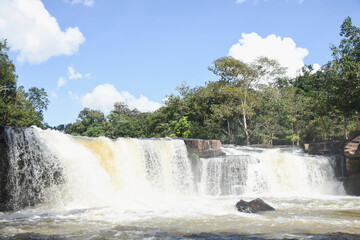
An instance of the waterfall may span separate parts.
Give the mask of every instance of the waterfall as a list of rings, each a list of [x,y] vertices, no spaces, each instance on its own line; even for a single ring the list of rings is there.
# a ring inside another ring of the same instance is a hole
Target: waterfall
[[[1,168],[0,173],[1,180],[0,187],[0,209],[7,210],[16,210],[26,206],[31,206],[45,201],[46,195],[46,191],[53,186],[59,184],[63,181],[62,174],[63,169],[58,157],[50,152],[47,147],[45,142],[41,140],[36,129],[30,128],[5,128],[3,134],[2,140],[4,147],[0,150],[3,152],[1,156],[0,163]],[[55,196],[52,192],[49,200],[53,200]]]
[[[189,158],[184,141],[175,139],[129,139],[121,138],[114,140],[103,137],[95,138],[75,137],[52,130],[43,130],[36,128],[15,128],[5,127],[4,137],[7,148],[6,153],[8,165],[4,165],[5,159],[0,159],[0,178],[8,180],[0,182],[1,200],[0,211],[13,210],[40,203],[57,205],[69,208],[80,208],[121,205],[125,201],[141,201],[145,199],[163,199],[169,196],[212,196],[258,194],[344,194],[342,183],[336,180],[331,157],[317,156],[309,156],[296,150],[262,149],[228,146],[224,148],[227,156],[208,158]]]

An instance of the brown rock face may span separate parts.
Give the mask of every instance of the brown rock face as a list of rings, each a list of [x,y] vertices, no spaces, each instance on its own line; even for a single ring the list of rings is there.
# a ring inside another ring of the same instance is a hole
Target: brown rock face
[[[215,157],[225,155],[225,154],[221,149],[221,141],[219,140],[213,140],[193,139],[184,139],[185,144],[187,148],[189,155],[195,154],[199,157],[204,157],[202,158],[211,157]]]
[[[352,134],[353,138],[348,142],[346,144],[344,149],[344,153],[346,157],[355,158],[360,158],[360,131],[357,131]]]
[[[194,139],[185,139],[184,141],[187,147],[188,146],[189,146],[200,151],[211,150],[218,150],[221,148],[221,144],[220,140],[212,140]]]
[[[351,134],[350,139],[346,144],[344,148],[344,154],[346,158],[346,169],[348,176],[347,180],[344,183],[344,185],[348,194],[353,195],[360,195],[360,131],[356,131]]]

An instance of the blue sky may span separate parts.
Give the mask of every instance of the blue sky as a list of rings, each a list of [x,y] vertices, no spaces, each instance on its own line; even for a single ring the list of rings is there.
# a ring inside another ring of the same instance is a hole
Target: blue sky
[[[340,26],[347,15],[351,17],[354,25],[360,26],[360,0],[241,0],[61,0],[0,0],[0,38],[5,38],[12,49],[10,55],[16,65],[18,77],[18,85],[22,85],[27,89],[33,86],[45,88],[51,102],[45,114],[45,121],[52,126],[75,121],[79,112],[85,107],[102,110],[107,114],[115,101],[124,101],[131,107],[135,107],[143,111],[150,111],[158,108],[167,94],[176,93],[175,88],[185,81],[192,87],[204,85],[207,81],[217,79],[207,68],[217,58],[229,55],[244,61],[251,61],[260,54],[275,58],[288,67],[290,76],[294,76],[298,68],[305,64],[322,65],[331,59],[330,42],[338,46]]]

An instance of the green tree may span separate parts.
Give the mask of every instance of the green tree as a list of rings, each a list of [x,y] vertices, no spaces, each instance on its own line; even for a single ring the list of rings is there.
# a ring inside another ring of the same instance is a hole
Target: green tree
[[[360,28],[353,25],[350,17],[347,17],[341,26],[340,36],[343,37],[338,47],[332,45],[331,47],[333,58],[326,67],[328,73],[326,81],[328,90],[331,94],[331,103],[347,118],[351,116],[356,112],[358,113],[359,122],[357,130],[360,130]]]
[[[170,125],[170,128],[174,133],[175,134],[171,134],[170,137],[181,137],[188,138],[191,134],[190,128],[190,124],[187,119],[189,118],[187,116],[183,116],[179,121],[172,121]]]
[[[67,125],[65,129],[65,132],[73,135],[80,135],[92,137],[105,136],[105,135],[107,128],[107,121],[104,115],[105,114],[98,110],[93,110],[88,108],[84,108],[79,114],[76,122],[72,124]]]
[[[46,110],[50,101],[49,102],[48,96],[44,89],[45,88],[38,89],[40,88],[33,87],[31,88],[30,88],[26,94],[26,99],[31,102],[35,110],[38,114],[41,119],[43,119],[43,111]]]
[[[0,124],[4,125],[8,124],[9,120],[12,110],[12,106],[14,106],[16,98],[17,80],[17,76],[15,73],[15,66],[9,58],[7,52],[10,50],[5,39],[0,42],[0,119]]]
[[[35,126],[43,127],[43,111],[47,109],[49,102],[47,94],[43,88],[39,89],[35,87],[31,88],[26,92],[22,86],[17,87],[17,76],[15,73],[15,66],[9,58],[7,53],[9,50],[6,40],[0,41],[0,125],[25,126],[37,125]]]
[[[225,101],[213,107],[214,112],[220,117],[226,118],[227,125],[230,126],[230,121],[229,116],[232,115],[241,127],[245,135],[246,145],[250,145],[250,140],[251,132],[249,128],[249,120],[254,114],[253,110],[257,102],[257,99],[255,93],[258,86],[259,82],[268,81],[284,74],[285,69],[281,67],[275,60],[271,60],[263,57],[258,59],[252,63],[248,64],[230,57],[223,57],[214,61],[214,65],[208,69],[220,77],[219,85],[214,88],[222,95],[228,95],[222,97]]]

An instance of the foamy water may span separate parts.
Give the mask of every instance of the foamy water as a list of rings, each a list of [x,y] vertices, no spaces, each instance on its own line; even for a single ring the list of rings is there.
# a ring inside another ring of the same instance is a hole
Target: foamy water
[[[20,238],[24,234],[29,237],[41,234],[40,239],[49,236],[70,239],[177,239],[187,238],[208,239],[227,239],[233,236],[239,236],[263,238],[304,238],[310,235],[318,234],[328,236],[334,233],[360,234],[360,210],[359,197],[346,196],[342,183],[335,178],[331,157],[308,156],[297,149],[260,149],[225,146],[226,157],[192,160],[188,158],[184,142],[180,140],[164,139],[118,139],[73,137],[55,131],[33,128],[29,140],[45,146],[48,166],[59,166],[51,169],[62,169],[62,181],[54,184],[44,183],[38,177],[38,189],[42,189],[43,202],[35,206],[8,212],[0,213],[0,238],[13,236]],[[251,200],[260,197],[277,210],[253,215],[236,211],[235,205],[240,199]],[[13,152],[21,152],[21,148],[14,147]],[[32,171],[41,171],[35,167]]]

